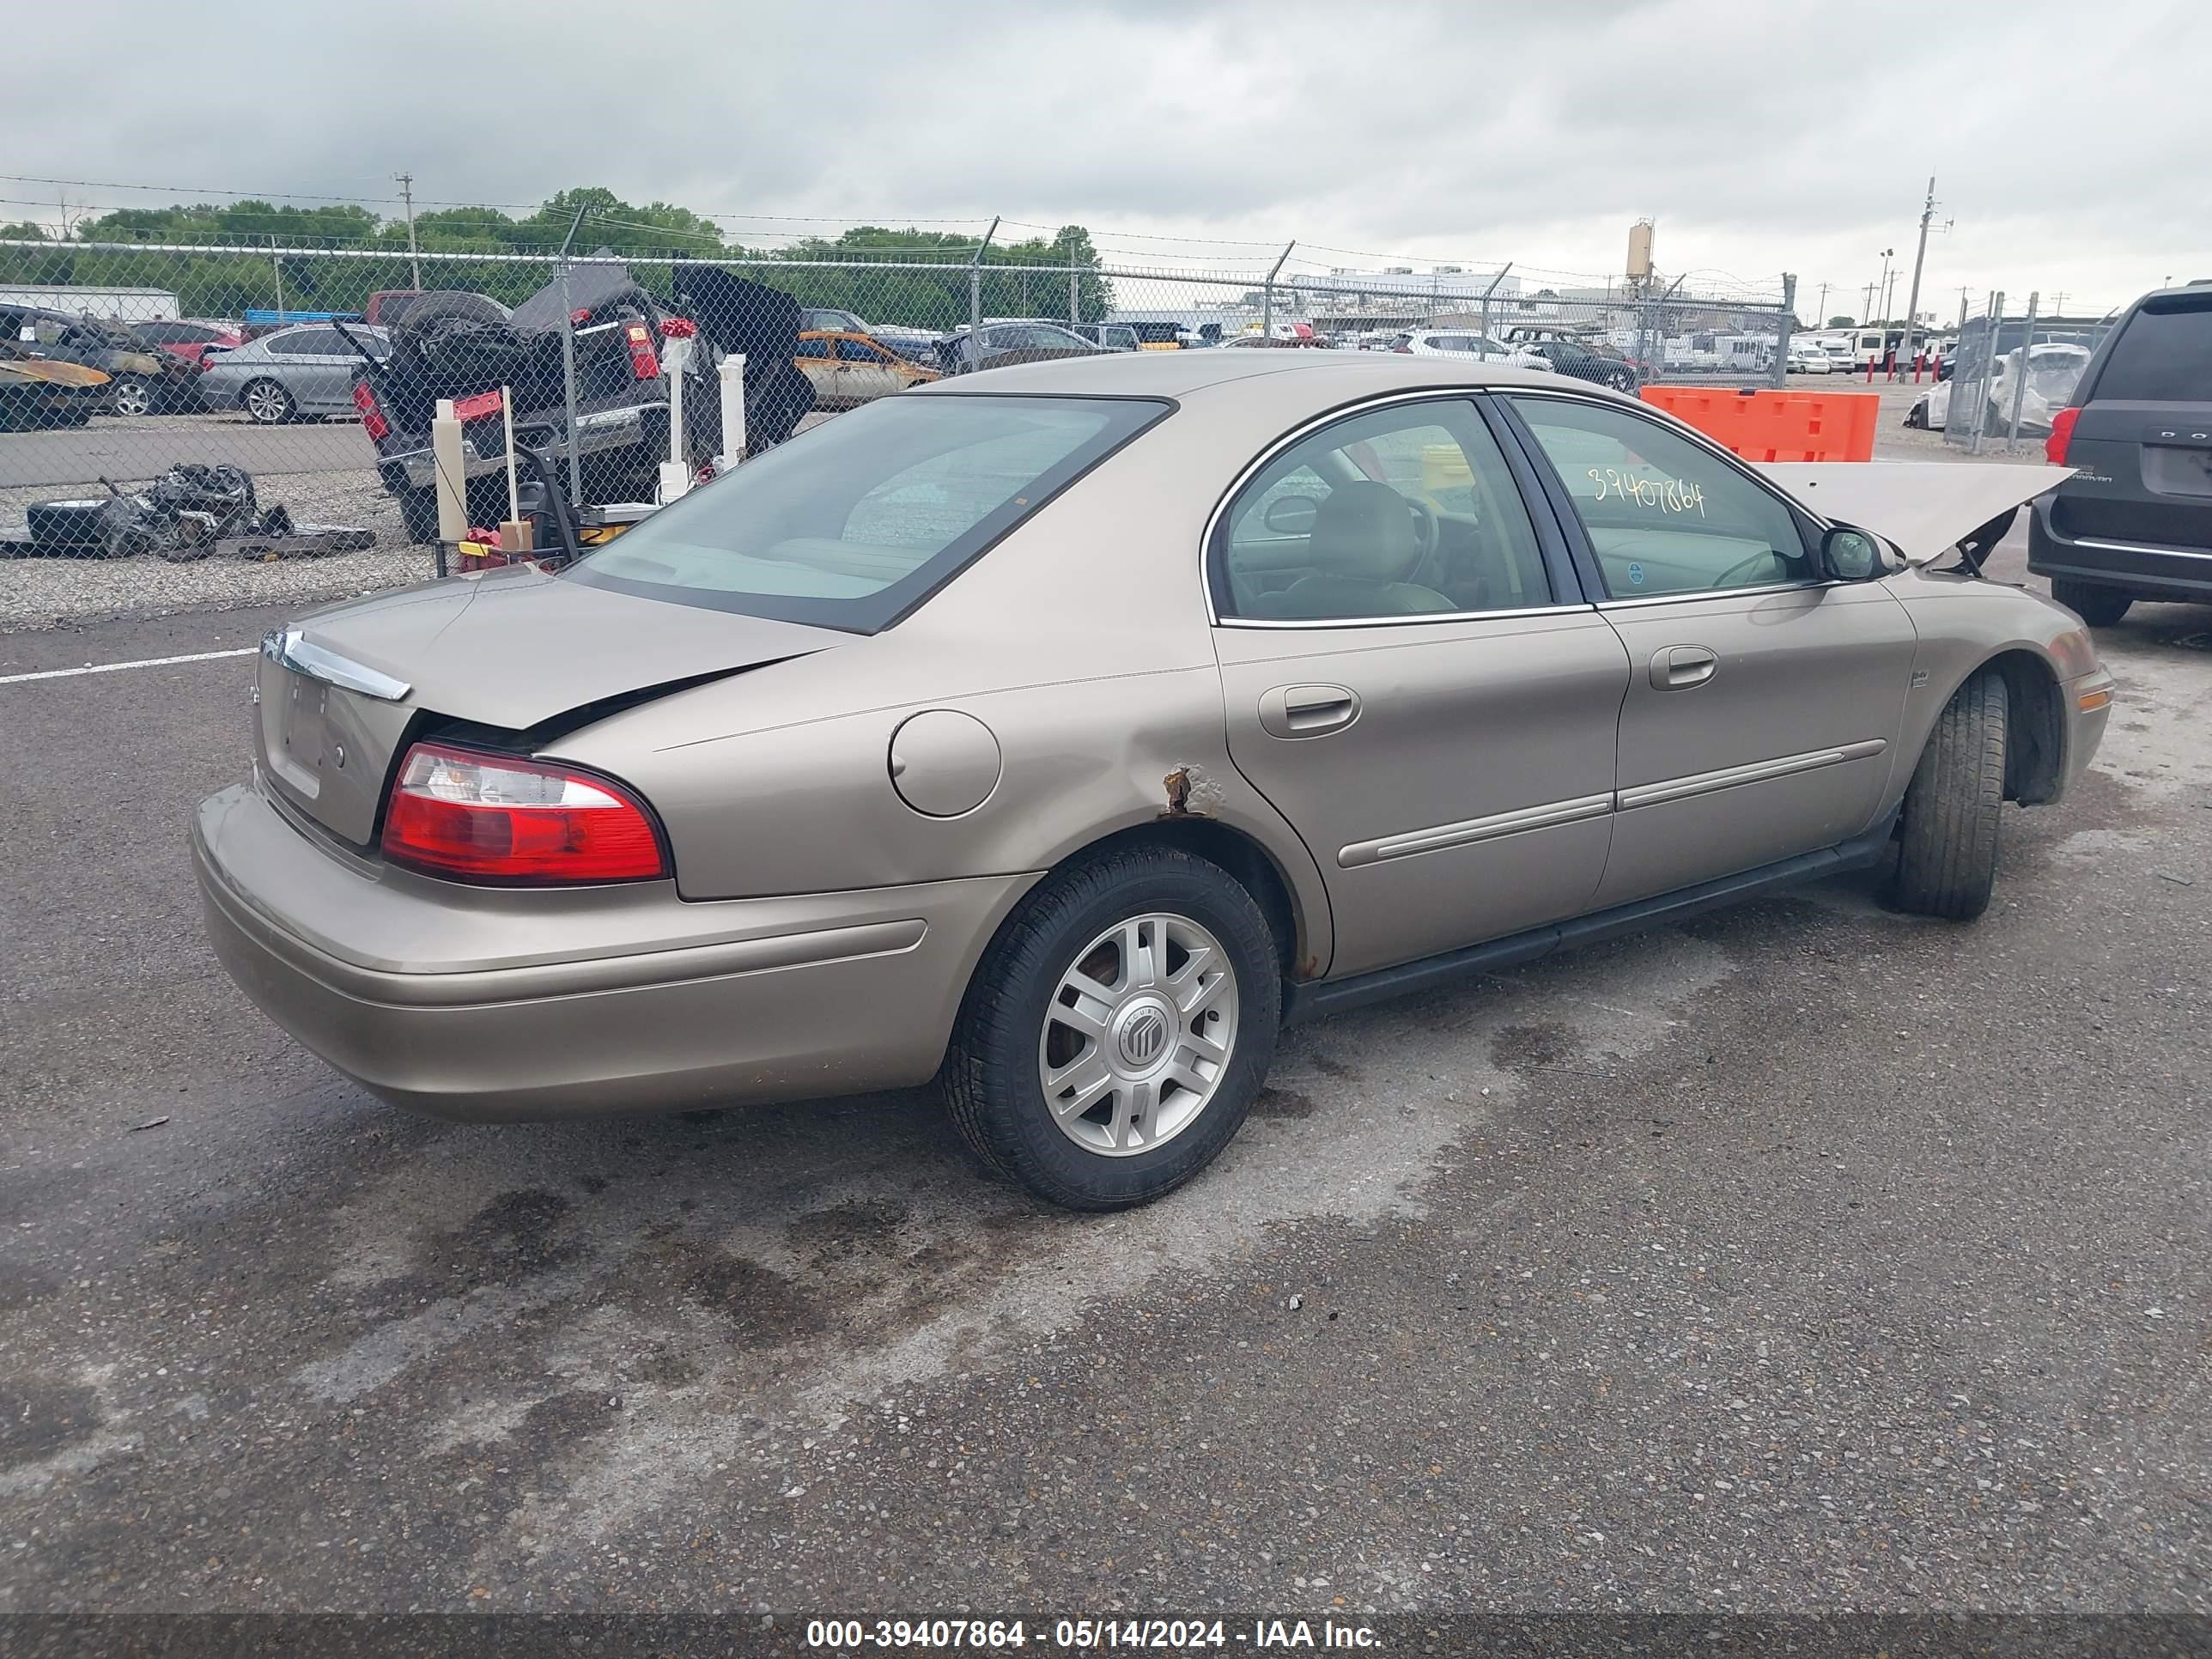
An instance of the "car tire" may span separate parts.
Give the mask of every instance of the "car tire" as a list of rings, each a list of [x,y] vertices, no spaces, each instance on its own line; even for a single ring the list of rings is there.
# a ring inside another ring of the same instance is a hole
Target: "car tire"
[[[50,501],[33,503],[26,510],[27,534],[33,550],[39,554],[54,556],[98,557],[106,540],[106,511],[110,497]]]
[[[155,397],[153,387],[143,378],[132,374],[115,378],[110,391],[109,407],[112,413],[122,417],[137,417],[154,412]]]
[[[240,405],[255,423],[267,425],[281,424],[292,421],[297,415],[296,404],[289,392],[278,381],[263,377],[248,382],[240,392]]]
[[[1281,975],[1273,930],[1250,894],[1217,865],[1175,848],[1142,847],[1091,857],[1052,873],[1030,893],[992,942],[970,982],[940,1079],[955,1126],[986,1164],[1041,1198],[1073,1210],[1109,1211],[1149,1203],[1186,1182],[1213,1160],[1241,1127],[1271,1065],[1280,1018]],[[1069,1105],[1056,1113],[1047,1090],[1055,1071],[1068,1078]],[[1076,988],[1078,980],[1105,994],[1093,998]]]
[[[434,489],[410,489],[399,493],[398,499],[405,531],[410,543],[416,544],[435,544],[439,538],[438,507]]]
[[[1893,895],[1899,908],[1960,921],[1980,916],[1990,902],[1998,861],[2008,734],[2008,690],[2002,673],[1985,668],[1962,685],[1939,715],[1905,793],[1900,829],[1900,846]]]
[[[2107,627],[2118,623],[2131,607],[2134,596],[2124,589],[2065,578],[2053,578],[2051,584],[2051,596],[2057,603],[2077,613],[2091,627]]]

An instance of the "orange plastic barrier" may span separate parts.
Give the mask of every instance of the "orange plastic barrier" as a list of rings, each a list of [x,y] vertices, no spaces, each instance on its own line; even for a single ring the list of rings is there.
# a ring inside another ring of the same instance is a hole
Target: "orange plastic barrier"
[[[1865,461],[1872,459],[1880,395],[1861,392],[1838,393],[1651,385],[1643,388],[1642,398],[1672,414],[1746,459],[1755,461]]]

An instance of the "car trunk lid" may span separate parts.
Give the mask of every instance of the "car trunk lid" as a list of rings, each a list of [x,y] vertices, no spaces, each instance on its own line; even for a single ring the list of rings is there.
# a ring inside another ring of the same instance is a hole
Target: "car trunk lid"
[[[852,637],[836,630],[675,605],[585,586],[520,567],[444,581],[314,613],[264,638],[256,674],[256,756],[264,776],[283,799],[346,842],[365,848],[373,842],[389,772],[408,741],[431,726],[523,750],[586,720],[686,686],[830,648]]]

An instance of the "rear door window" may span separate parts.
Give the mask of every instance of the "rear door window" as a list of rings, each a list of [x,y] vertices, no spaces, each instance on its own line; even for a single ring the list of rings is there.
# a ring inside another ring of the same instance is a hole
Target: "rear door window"
[[[2160,403],[2212,403],[2212,294],[2148,301],[2125,323],[2095,383],[2094,399]]]

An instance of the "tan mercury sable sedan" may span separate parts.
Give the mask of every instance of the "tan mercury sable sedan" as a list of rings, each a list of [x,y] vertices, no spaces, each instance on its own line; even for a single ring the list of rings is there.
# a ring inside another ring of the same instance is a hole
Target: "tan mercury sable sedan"
[[[886,398],[749,462],[556,575],[513,568],[333,606],[270,635],[257,667],[253,776],[199,808],[193,845],[215,948],[250,996],[310,1048],[389,1102],[458,1119],[507,1119],[818,1097],[940,1081],[958,1127],[989,1164],[1059,1204],[1105,1209],[1154,1199],[1202,1170],[1243,1121],[1286,1018],[1416,988],[1891,854],[1904,908],[1971,918],[1989,899],[2002,803],[2057,799],[2101,737],[2112,685],[2078,617],[2035,596],[1929,562],[2052,481],[2046,468],[1832,468],[1793,494],[1653,409],[1582,382],[1466,362],[1358,354],[1133,353],[1013,367]]]

